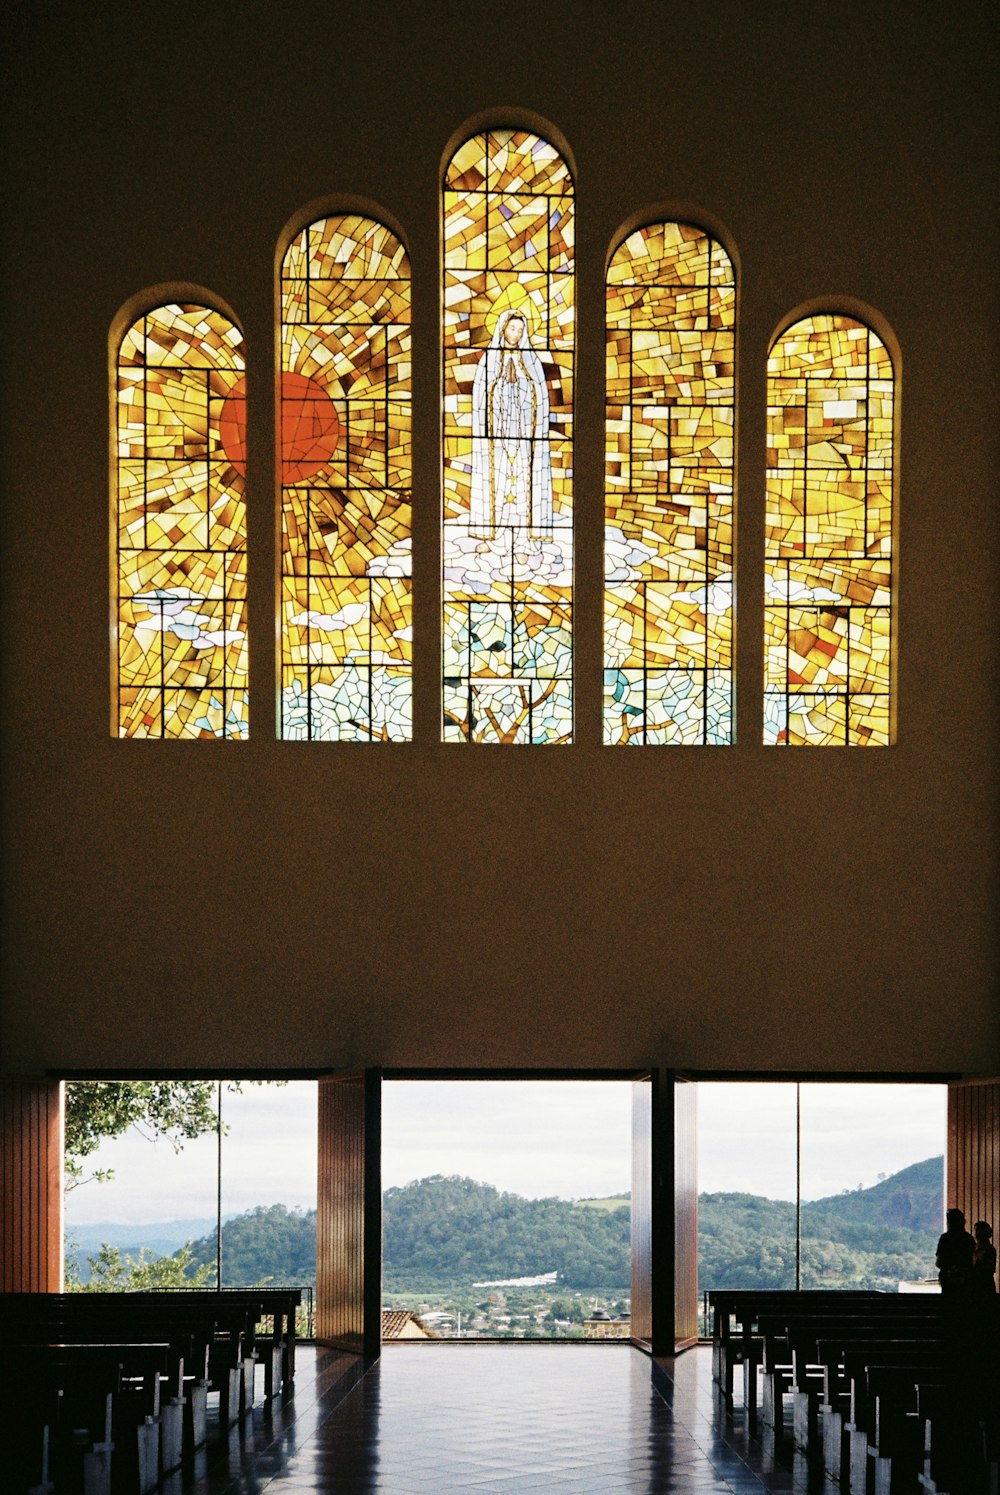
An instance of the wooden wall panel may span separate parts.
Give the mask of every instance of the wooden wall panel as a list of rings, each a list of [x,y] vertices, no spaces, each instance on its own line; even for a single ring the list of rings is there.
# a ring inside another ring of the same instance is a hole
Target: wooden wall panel
[[[653,1332],[653,1119],[654,1089],[651,1079],[639,1079],[632,1083],[632,1172],[631,1195],[631,1336],[644,1344],[652,1344]],[[657,1262],[658,1285],[664,1263]]]
[[[0,1283],[4,1292],[57,1292],[62,1286],[62,1092],[59,1080],[8,1080],[0,1084],[0,1132],[3,1160],[2,1195],[0,1202]]]
[[[380,1077],[373,1071],[342,1076],[322,1077],[318,1087],[317,1291],[316,1308],[316,1338],[323,1343],[359,1353],[379,1354],[381,1293],[380,1088]]]
[[[695,1344],[698,1338],[698,1176],[697,1143],[697,1083],[676,1078],[673,1089],[674,1140],[674,1170],[673,1193],[674,1221],[674,1348],[679,1350]]]
[[[978,1219],[986,1219],[994,1228],[994,1244],[1000,1232],[1000,1078],[957,1082],[948,1085],[948,1152],[946,1182],[946,1206],[963,1209],[969,1231]]]

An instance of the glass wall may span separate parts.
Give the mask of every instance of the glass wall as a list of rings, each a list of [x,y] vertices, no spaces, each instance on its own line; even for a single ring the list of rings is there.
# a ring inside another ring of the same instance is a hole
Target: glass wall
[[[178,1286],[233,1287],[264,1283],[303,1287],[308,1307],[315,1287],[316,1145],[316,1082],[259,1083],[186,1080],[132,1081],[68,1083],[64,1207],[67,1290],[102,1290]]]
[[[944,1154],[947,1119],[946,1087],[941,1085],[853,1084],[811,1084],[800,1086],[801,1216],[800,1225],[801,1287],[898,1290],[900,1283],[936,1278],[933,1252],[944,1221]]]
[[[382,1088],[383,1256],[383,1338],[570,1339],[625,1339],[629,1332],[631,1265],[630,1242],[631,1084],[619,1081],[417,1081],[387,1081]]]
[[[796,1087],[795,1083],[699,1083],[698,1088],[699,1206],[699,1289],[757,1287],[793,1290],[796,1286]]]
[[[933,1251],[943,1224],[947,1086],[930,1084],[701,1082],[699,1088],[699,1293],[715,1288],[834,1288],[896,1291],[916,1285],[936,1286]]]

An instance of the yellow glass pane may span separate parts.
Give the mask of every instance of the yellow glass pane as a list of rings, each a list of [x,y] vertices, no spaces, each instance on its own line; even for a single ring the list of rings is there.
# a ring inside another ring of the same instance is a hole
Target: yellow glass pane
[[[411,435],[410,392],[411,368],[409,263],[404,246],[386,226],[362,215],[348,214],[319,219],[287,250],[283,270],[281,413],[282,541],[281,664],[282,736],[288,739],[371,741],[405,740],[410,732],[409,618]],[[304,299],[292,293],[300,279],[309,281]]]
[[[893,392],[891,359],[872,330],[851,317],[830,314],[807,318],[789,328],[773,347],[768,363],[767,575],[765,678],[769,693],[765,739],[769,742],[883,744],[889,740],[890,652],[892,586]],[[873,694],[884,700],[884,709],[870,706]],[[787,731],[779,725],[787,712]]]
[[[242,334],[226,317],[203,305],[169,304],[151,309],[128,329],[121,343],[116,381],[118,463],[115,501],[117,542],[118,642],[115,679],[119,736],[244,738],[246,731],[245,506],[243,492],[245,457],[245,398]],[[198,694],[209,687],[217,694],[218,706]]]
[[[732,543],[735,285],[728,255],[707,233],[693,225],[664,221],[635,230],[614,252],[607,278],[605,557],[608,601],[628,593],[644,621],[628,652],[623,648],[625,620],[614,606],[605,634],[605,742],[626,744],[730,742],[732,731]]]
[[[447,169],[442,197],[444,378],[443,383],[443,523],[444,733],[446,740],[549,743],[569,740],[572,729],[572,669],[571,636],[574,322],[572,180],[557,150],[528,131],[493,130],[460,145]]]

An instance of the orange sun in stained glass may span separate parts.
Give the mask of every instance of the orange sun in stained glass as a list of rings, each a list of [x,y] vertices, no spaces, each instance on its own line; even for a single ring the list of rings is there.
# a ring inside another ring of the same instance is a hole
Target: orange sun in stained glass
[[[281,430],[282,482],[286,485],[297,483],[316,474],[328,463],[336,450],[340,439],[340,423],[335,407],[323,387],[311,377],[292,372],[284,372],[281,377]],[[240,379],[227,398],[220,417],[219,437],[227,458],[242,475],[246,469],[246,380]]]

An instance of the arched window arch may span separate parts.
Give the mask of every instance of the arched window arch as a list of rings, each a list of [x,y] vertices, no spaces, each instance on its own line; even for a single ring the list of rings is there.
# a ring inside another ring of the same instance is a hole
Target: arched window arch
[[[765,742],[773,744],[886,745],[890,740],[894,368],[886,346],[868,325],[850,316],[827,313],[805,317],[788,328],[774,343],[768,362],[768,446],[765,621]]]
[[[612,744],[729,744],[732,740],[733,536],[733,470],[735,279],[732,264],[723,247],[699,227],[683,222],[657,222],[629,234],[613,254],[607,274],[607,312],[604,742]]]
[[[411,737],[411,557],[410,268],[405,248],[385,224],[355,213],[317,219],[296,235],[282,259],[280,292],[281,324],[281,736],[286,739],[401,741]]]
[[[173,302],[150,308],[127,328],[117,352],[116,419],[114,732],[126,738],[245,738],[248,730],[244,470],[245,398],[243,336],[229,318],[208,306]]]
[[[506,128],[485,130],[464,141],[447,165],[443,186],[443,675],[444,740],[535,744],[570,742],[573,728],[572,525],[572,393],[575,317],[572,176],[555,146],[530,131]]]

